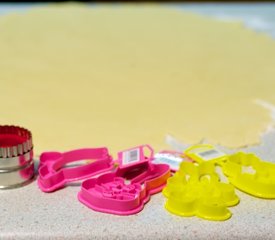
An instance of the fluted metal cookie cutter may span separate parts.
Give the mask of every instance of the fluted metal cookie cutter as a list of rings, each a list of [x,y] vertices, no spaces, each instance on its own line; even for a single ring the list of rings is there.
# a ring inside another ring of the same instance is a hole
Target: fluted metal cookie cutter
[[[5,125],[0,127],[0,189],[7,189],[19,187],[24,185],[30,182],[34,175],[33,149],[32,136],[31,132],[28,130],[20,127],[14,126]]]

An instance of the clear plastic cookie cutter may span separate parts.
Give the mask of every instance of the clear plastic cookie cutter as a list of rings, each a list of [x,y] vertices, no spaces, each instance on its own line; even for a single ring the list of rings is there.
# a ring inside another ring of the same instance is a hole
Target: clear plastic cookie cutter
[[[181,162],[186,161],[192,162],[194,161],[189,158],[188,158],[185,156],[180,152],[168,150],[164,150],[164,151],[159,152],[154,155],[154,159],[153,163],[159,164],[160,163],[164,163],[169,165],[172,172],[175,172],[179,170]]]

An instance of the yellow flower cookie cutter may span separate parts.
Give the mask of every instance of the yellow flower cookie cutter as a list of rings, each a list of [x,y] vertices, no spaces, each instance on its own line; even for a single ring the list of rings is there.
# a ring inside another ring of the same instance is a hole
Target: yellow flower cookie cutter
[[[167,199],[165,207],[171,213],[182,216],[197,216],[204,219],[222,221],[230,218],[232,213],[226,208],[238,204],[239,200],[235,193],[234,187],[232,185],[220,182],[219,176],[215,171],[215,165],[211,162],[203,162],[197,166],[190,162],[182,162],[179,171],[172,177],[168,179],[166,187],[163,190],[163,194]]]

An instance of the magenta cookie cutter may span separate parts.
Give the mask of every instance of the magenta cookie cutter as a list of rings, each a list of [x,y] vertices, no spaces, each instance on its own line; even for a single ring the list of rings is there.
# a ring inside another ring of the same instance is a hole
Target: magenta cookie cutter
[[[109,170],[113,169],[113,159],[109,154],[107,148],[103,147],[104,148],[93,148],[79,149],[66,152],[62,153],[58,152],[45,152],[41,154],[40,159],[38,183],[39,188],[44,192],[51,192],[63,187],[68,183],[81,180],[98,174]],[[87,162],[87,164],[74,167],[67,168],[63,168],[65,164],[76,162],[81,160],[94,160],[91,162]]]
[[[99,177],[86,180],[82,183],[81,189],[78,195],[79,201],[90,208],[97,211],[120,215],[128,215],[137,213],[142,210],[144,206],[149,200],[151,195],[161,191],[166,184],[167,179],[170,177],[170,167],[166,164],[153,164],[152,162],[154,154],[152,148],[148,145],[143,145],[138,147],[129,149],[118,153],[118,161],[119,166],[115,172],[107,173],[100,175]],[[145,157],[144,150],[146,147],[151,152],[149,157]]]

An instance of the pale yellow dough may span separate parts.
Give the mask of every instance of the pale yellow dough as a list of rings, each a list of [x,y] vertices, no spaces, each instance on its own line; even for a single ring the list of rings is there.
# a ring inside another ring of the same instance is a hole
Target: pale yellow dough
[[[87,7],[83,5],[69,4],[37,8],[21,14],[13,14],[0,17],[0,78],[1,124],[17,124],[28,128],[33,131],[36,153],[48,150],[66,150],[82,147],[108,146],[113,154],[119,150],[141,144],[148,143],[157,149],[167,148],[164,139],[166,134],[170,134],[187,143],[197,143],[204,137],[212,143],[217,143],[230,147],[235,147],[258,143],[261,134],[271,122],[270,113],[254,103],[255,98],[275,103],[275,42],[268,36],[248,30],[239,23],[226,23],[166,6],[146,5],[133,6],[129,5]]]

